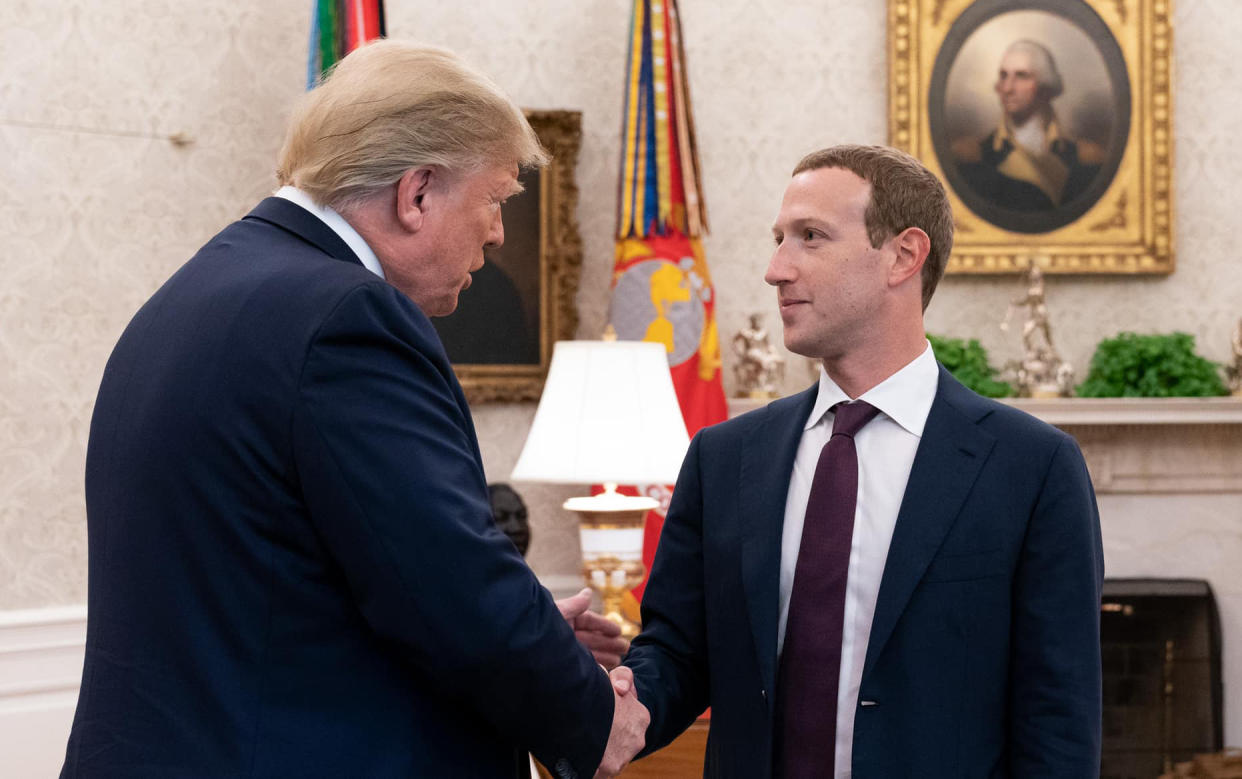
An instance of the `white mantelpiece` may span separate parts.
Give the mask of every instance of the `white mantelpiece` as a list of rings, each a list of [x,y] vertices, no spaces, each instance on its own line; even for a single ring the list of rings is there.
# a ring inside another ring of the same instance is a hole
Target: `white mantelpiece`
[[[1067,398],[1045,399],[1012,398],[1000,400],[1056,426],[1075,425],[1194,425],[1207,424],[1242,425],[1242,397],[1214,397],[1210,398]],[[746,398],[728,399],[729,416],[733,417],[765,405],[771,401]]]
[[[1012,400],[1006,402],[1061,428],[1077,438],[1088,464],[1097,495],[1146,493],[1151,494],[1203,494],[1242,493],[1242,398],[1158,399],[1137,398]]]
[[[1001,401],[1063,429],[1075,437],[1082,448],[1098,495],[1143,493],[1166,494],[1242,493],[1242,398],[1202,398],[1008,399]],[[730,417],[760,407],[769,401],[745,399],[729,400]]]
[[[1104,398],[1006,399],[1002,401],[1059,427],[1088,425],[1092,426],[1115,425],[1242,425],[1242,398],[1230,397],[1207,398]]]

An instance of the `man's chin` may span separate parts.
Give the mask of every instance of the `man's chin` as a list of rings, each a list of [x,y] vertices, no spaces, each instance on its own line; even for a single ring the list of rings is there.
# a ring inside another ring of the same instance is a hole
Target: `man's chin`
[[[440,301],[433,306],[429,306],[424,312],[428,317],[444,317],[450,315],[455,312],[458,306],[458,296],[455,294],[451,300]]]
[[[783,342],[787,351],[800,356],[811,356],[807,354],[807,346],[799,341],[786,337]]]
[[[788,331],[784,340],[784,345],[787,350],[793,354],[815,360],[822,360],[822,348],[818,348],[816,344],[789,338]]]

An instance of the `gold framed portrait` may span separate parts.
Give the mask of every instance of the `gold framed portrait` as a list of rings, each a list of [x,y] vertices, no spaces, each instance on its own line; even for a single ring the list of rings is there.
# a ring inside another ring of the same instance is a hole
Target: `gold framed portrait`
[[[486,262],[459,297],[458,308],[451,315],[432,319],[469,402],[515,402],[539,399],[555,341],[573,339],[577,326],[576,298],[582,259],[582,246],[576,216],[578,192],[574,174],[581,143],[581,114],[577,111],[526,111],[527,118],[552,159],[548,166],[536,171],[523,171],[518,177],[525,190],[505,202],[502,215],[505,231],[504,245],[485,251]]]
[[[1174,270],[1173,235],[1170,0],[889,0],[889,142],[921,159],[946,185],[956,218],[955,246],[946,271],[953,273],[997,273],[1023,271],[1034,261],[1052,273],[1168,274]]]

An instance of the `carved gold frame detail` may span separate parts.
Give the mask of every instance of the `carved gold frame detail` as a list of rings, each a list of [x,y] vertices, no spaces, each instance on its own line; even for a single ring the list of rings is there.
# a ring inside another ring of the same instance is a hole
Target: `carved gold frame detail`
[[[1115,175],[1101,197],[1082,215],[1070,223],[1047,232],[1023,233],[1003,229],[975,214],[948,186],[957,227],[954,250],[947,267],[949,273],[1001,273],[1022,271],[1035,261],[1052,273],[1167,274],[1174,270],[1173,232],[1174,208],[1172,191],[1171,0],[1046,0],[1049,9],[1071,2],[1084,5],[1101,18],[1121,48],[1131,92],[1129,133]],[[889,143],[911,153],[947,182],[934,148],[929,119],[929,88],[938,53],[955,21],[974,4],[993,0],[889,0]],[[1014,0],[1013,9],[1041,10],[1039,0]]]
[[[540,397],[555,341],[574,339],[578,321],[576,301],[582,258],[582,245],[576,216],[578,197],[575,173],[581,142],[581,113],[576,111],[544,110],[526,112],[526,116],[552,160],[540,173],[540,330],[539,334],[540,360],[538,364],[499,365],[479,364],[454,364],[454,370],[470,403],[535,401]]]

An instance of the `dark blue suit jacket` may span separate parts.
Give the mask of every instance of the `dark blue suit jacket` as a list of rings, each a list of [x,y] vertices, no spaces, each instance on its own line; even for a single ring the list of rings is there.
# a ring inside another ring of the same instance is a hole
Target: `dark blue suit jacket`
[[[1073,438],[1023,413],[973,394],[942,369],[937,392],[911,471],[884,570],[864,667],[853,733],[853,779],[896,779],[900,777],[1096,777],[1099,763],[1101,699],[1099,609],[1103,567],[1098,514],[1084,462]],[[693,440],[676,487],[643,603],[644,629],[624,662],[635,671],[640,699],[651,710],[648,749],[666,745],[708,705],[712,707],[705,776],[770,777],[777,653],[779,560],[786,496],[797,444],[817,394],[817,387],[701,432]]]
[[[527,749],[563,775],[593,773],[608,739],[613,699],[607,677],[575,640],[550,597],[493,521],[470,412],[429,321],[408,298],[363,267],[341,238],[294,203],[272,197],[216,236],[145,304],[124,332],[105,370],[91,426],[86,477],[90,572],[87,650],[80,697],[62,776],[75,777],[525,777]]]

